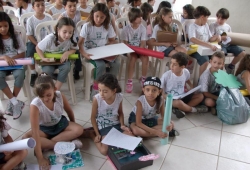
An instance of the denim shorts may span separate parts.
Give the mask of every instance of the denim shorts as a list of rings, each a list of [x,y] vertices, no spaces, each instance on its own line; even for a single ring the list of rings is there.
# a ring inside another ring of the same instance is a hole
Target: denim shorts
[[[225,47],[222,46],[222,51],[224,51],[226,53],[233,53],[235,57],[238,56],[242,51],[243,53],[243,49],[242,49],[238,46],[234,45],[230,45]]]
[[[165,57],[168,57],[169,53],[174,50],[175,50],[175,47],[171,46],[168,47],[168,48],[163,51]]]
[[[1,70],[0,73],[0,90],[1,90],[7,87],[8,85],[5,80],[5,77],[9,75],[13,74],[15,80],[14,83],[14,87],[19,87],[19,88],[23,87],[23,83],[25,78],[25,67],[24,69],[8,70]]]
[[[200,65],[200,66],[209,61],[209,57],[207,56],[202,56],[197,52],[194,53],[190,55],[190,56],[196,59],[198,64]]]
[[[27,48],[26,53],[26,57],[34,57],[34,53],[36,53],[36,45],[31,42],[27,42],[26,45]]]
[[[153,127],[157,125],[158,125],[158,119],[157,121],[158,117],[156,115],[155,117],[147,119],[142,119],[142,123],[147,126],[149,127]],[[129,118],[128,123],[129,121],[129,124],[136,122],[136,116],[134,112],[131,112]]]
[[[119,131],[122,132],[124,131],[121,129],[121,125],[119,124],[118,124],[116,125],[109,126],[99,130],[100,135],[102,136],[106,136],[113,127]]]

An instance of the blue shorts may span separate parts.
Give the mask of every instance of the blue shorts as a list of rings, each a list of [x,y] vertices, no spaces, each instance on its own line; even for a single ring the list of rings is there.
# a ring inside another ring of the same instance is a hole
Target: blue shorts
[[[26,45],[27,48],[26,53],[26,57],[34,57],[34,53],[36,53],[36,45],[31,42],[27,42]]]
[[[155,117],[147,119],[143,119],[141,120],[143,124],[149,127],[153,127],[157,125],[158,125],[158,119],[157,121],[158,117],[156,115]],[[136,116],[134,112],[131,112],[129,118],[128,123],[129,121],[129,124],[136,122]]]
[[[194,94],[195,93],[192,93],[188,95],[181,99],[185,104],[189,103],[191,101]]]
[[[171,46],[168,47],[168,48],[163,51],[165,57],[168,57],[169,53],[174,50],[175,50],[175,47]]]
[[[202,56],[197,52],[194,53],[190,55],[190,56],[196,59],[198,64],[200,65],[200,66],[209,61],[209,57],[207,56]]]
[[[5,158],[5,154],[1,152],[0,155],[0,164],[5,164],[6,163]]]
[[[226,55],[228,53],[234,53],[232,54],[236,57],[237,56],[242,52],[243,52],[243,48],[242,50],[239,46],[233,45],[230,44],[229,46],[225,46],[223,47],[222,45],[222,51],[224,51]]]
[[[109,126],[99,130],[100,135],[102,136],[106,136],[113,127],[119,131],[122,132],[124,131],[121,129],[121,125],[119,124],[118,124],[116,125]]]

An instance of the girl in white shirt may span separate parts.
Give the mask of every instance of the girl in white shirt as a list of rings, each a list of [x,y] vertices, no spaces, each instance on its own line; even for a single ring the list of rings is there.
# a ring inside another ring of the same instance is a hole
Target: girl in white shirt
[[[30,1],[28,0],[16,0],[15,3],[18,9],[17,10],[15,15],[20,19],[21,15],[25,13],[32,12],[34,11],[32,7],[32,4],[28,2]]]
[[[93,96],[98,93],[98,84],[96,80],[107,71],[113,74],[113,75],[117,75],[119,71],[119,69],[120,63],[118,59],[113,60],[115,61],[109,62],[103,59],[95,60],[91,60],[90,56],[92,55],[85,52],[85,50],[86,50],[111,44],[115,44],[116,43],[115,39],[116,35],[113,28],[110,23],[110,18],[109,11],[106,5],[101,3],[97,3],[92,10],[89,17],[87,21],[82,27],[78,43],[81,55],[88,60],[85,62],[91,62],[95,67],[94,83],[92,87],[91,94],[91,98],[90,98],[92,101]],[[108,67],[108,69],[105,68]]]
[[[65,9],[62,3],[62,0],[56,0],[54,5],[48,9],[50,10],[47,12],[51,15],[58,14],[56,13],[61,13],[65,12]]]
[[[76,146],[76,148],[81,148],[82,144],[79,140],[73,140],[83,134],[83,128],[79,124],[75,123],[75,119],[74,114],[65,96],[59,91],[58,91],[51,77],[45,73],[41,73],[38,77],[34,88],[34,92],[37,97],[33,99],[30,105],[30,114],[31,130],[24,135],[22,139],[33,137],[36,141],[35,152],[39,166],[43,169],[49,167],[49,160],[44,157],[42,153],[42,149],[53,149],[56,143],[62,141],[72,141]],[[69,122],[63,114],[64,110],[66,112],[70,121]]]
[[[170,57],[175,54],[175,53],[180,52],[186,53],[186,49],[178,45],[177,42],[157,42],[157,33],[158,31],[162,31],[177,32],[178,30],[172,22],[173,13],[171,9],[166,7],[163,7],[160,11],[160,12],[156,19],[154,24],[153,33],[150,40],[149,39],[148,44],[154,46],[158,46],[158,51],[159,51],[163,52],[165,57]]]
[[[143,86],[143,90],[142,94],[138,99],[129,117],[129,121],[130,127],[132,131],[135,136],[148,137],[153,137],[157,136],[161,138],[163,138],[168,137],[166,133],[162,132],[162,127],[165,108],[164,100],[162,96],[161,81],[158,77],[147,77],[145,81]],[[166,127],[168,131],[172,131],[173,127],[173,122],[171,122],[170,126]],[[161,118],[158,117],[158,114],[160,114]]]
[[[93,126],[93,130],[91,130],[87,131],[88,135],[93,139],[97,147],[101,154],[106,155],[107,155],[108,147],[107,145],[101,143],[101,142],[113,127],[120,131],[125,133],[129,135],[131,135],[131,130],[130,132],[129,128],[124,125],[124,116],[122,106],[123,95],[121,93],[121,88],[116,77],[114,75],[110,74],[107,73],[98,78],[98,83],[99,93],[94,96],[93,99],[92,107],[91,122]]]

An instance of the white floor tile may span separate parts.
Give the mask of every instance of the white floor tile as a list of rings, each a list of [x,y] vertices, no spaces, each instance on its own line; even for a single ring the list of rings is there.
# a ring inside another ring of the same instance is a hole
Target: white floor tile
[[[10,136],[11,136],[13,140],[15,140],[21,136],[22,136],[23,132],[21,132],[12,128],[12,130],[11,128],[8,132]]]
[[[106,161],[103,166],[102,166],[100,170],[116,170],[115,164],[114,166],[113,164],[110,160],[106,160]]]
[[[161,170],[208,170],[216,170],[217,162],[218,157],[216,156],[188,149],[175,146],[171,146],[163,164],[161,168]]]
[[[106,159],[99,158],[92,155],[81,152],[82,154],[83,159],[84,163],[84,166],[82,167],[76,168],[73,170],[99,170],[102,166],[106,160]]]
[[[220,156],[248,163],[250,163],[250,138],[238,135],[237,135],[224,132],[222,134],[220,152]]]
[[[199,126],[211,123],[216,122],[220,119],[217,118],[217,116],[215,116],[210,113],[187,113],[186,116],[187,119],[191,121],[191,122],[197,126]]]
[[[248,164],[236,161],[233,160],[220,157],[219,159],[218,166],[217,170],[249,170],[250,168],[250,164]]]
[[[217,130],[220,130],[221,132],[222,128],[222,122],[220,121],[215,122],[207,124],[201,126],[204,127],[205,127]]]
[[[90,119],[91,115],[91,111],[92,107],[91,103],[87,102],[78,102],[80,103],[76,103],[78,104],[74,106],[71,105],[72,110],[73,109],[75,115],[75,119],[76,118],[80,120],[87,121]]]
[[[209,153],[213,154],[218,155],[219,151],[220,138],[221,132],[216,130],[200,127],[190,129],[181,131],[181,132],[180,136],[175,137],[173,140],[172,144],[177,146],[181,146],[187,148],[195,150]]]
[[[175,129],[179,131],[188,129],[196,127],[193,125],[195,124],[193,124],[187,119],[185,117],[180,119],[175,118],[175,114],[174,116],[173,113],[171,118],[174,123],[174,125]]]
[[[223,128],[222,130],[226,132],[229,132],[241,135],[250,137],[250,120],[248,120],[248,122],[242,124],[232,125],[228,125],[224,123],[223,124]]]

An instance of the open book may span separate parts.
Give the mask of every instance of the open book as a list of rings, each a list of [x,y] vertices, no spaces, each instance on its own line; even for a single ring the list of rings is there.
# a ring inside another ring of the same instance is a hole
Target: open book
[[[188,91],[188,92],[181,95],[173,96],[173,99],[181,99],[187,96],[192,93],[193,93],[201,88],[201,85],[200,85],[196,87]]]

